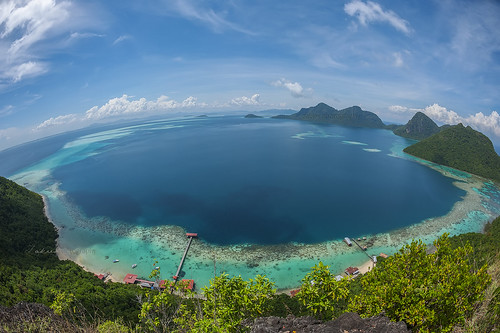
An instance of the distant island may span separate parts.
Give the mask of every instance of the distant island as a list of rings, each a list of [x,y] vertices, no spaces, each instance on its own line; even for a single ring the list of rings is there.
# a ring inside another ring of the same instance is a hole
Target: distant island
[[[382,121],[375,113],[363,110],[358,106],[353,106],[342,110],[338,110],[324,103],[320,103],[313,107],[303,108],[298,112],[291,115],[280,115],[271,117],[277,119],[288,119],[309,121],[341,125],[344,126],[373,128],[386,128],[386,125]]]
[[[254,114],[250,113],[251,114],[247,114],[244,118],[263,118],[262,116],[258,116]]]
[[[500,158],[495,151],[492,143],[488,137],[481,133],[472,129],[470,126],[465,127],[461,124],[446,127],[438,133],[427,138],[404,149],[406,153],[438,164],[447,166],[500,182]]]

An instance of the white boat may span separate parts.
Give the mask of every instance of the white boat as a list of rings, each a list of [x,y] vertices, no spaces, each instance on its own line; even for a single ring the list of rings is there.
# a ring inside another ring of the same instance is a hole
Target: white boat
[[[137,266],[137,264],[133,264],[132,267],[132,268],[136,268]]]
[[[120,260],[116,259],[112,262],[115,263],[120,262],[118,261]]]

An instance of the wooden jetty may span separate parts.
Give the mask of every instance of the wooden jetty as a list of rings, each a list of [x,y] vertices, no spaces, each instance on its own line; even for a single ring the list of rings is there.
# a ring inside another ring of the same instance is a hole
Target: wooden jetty
[[[186,257],[191,244],[192,240],[198,236],[197,233],[186,233],[186,235],[188,238],[188,242],[186,248],[179,265],[176,273],[173,277],[174,281],[177,281],[179,277],[182,267]]]
[[[353,238],[350,240],[355,243],[370,259],[370,260],[375,262],[377,260],[373,258],[375,257],[370,256],[366,251],[366,247],[363,247]]]

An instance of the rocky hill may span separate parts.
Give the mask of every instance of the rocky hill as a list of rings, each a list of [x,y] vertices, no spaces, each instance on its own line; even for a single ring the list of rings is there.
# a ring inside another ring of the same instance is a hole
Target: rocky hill
[[[362,110],[359,106],[353,106],[342,110],[338,110],[324,103],[320,103],[313,107],[303,108],[297,113],[290,115],[281,115],[275,116],[272,118],[281,119],[290,119],[308,121],[325,123],[356,127],[381,128],[385,128],[385,126],[381,119],[375,114],[371,112]]]
[[[407,124],[396,128],[393,130],[394,134],[404,137],[417,140],[421,140],[431,136],[441,131],[441,128],[430,118],[422,112],[417,112]]]

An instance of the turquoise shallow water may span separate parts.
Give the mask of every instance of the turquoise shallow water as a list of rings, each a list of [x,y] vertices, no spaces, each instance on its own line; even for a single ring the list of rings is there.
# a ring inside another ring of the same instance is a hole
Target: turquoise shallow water
[[[10,178],[45,196],[51,218],[60,230],[60,253],[97,272],[111,272],[116,279],[121,279],[137,262],[136,274],[148,276],[155,258],[159,261],[165,279],[175,272],[186,242],[184,230],[200,232],[201,239],[194,241],[183,269],[185,276],[196,280],[199,286],[207,283],[215,271],[252,277],[257,274],[267,274],[281,288],[295,287],[315,263],[321,260],[338,272],[351,265],[357,265],[367,260],[366,254],[358,249],[346,247],[340,240],[345,236],[368,236],[369,254],[392,253],[404,243],[418,237],[430,242],[442,232],[459,233],[481,230],[482,226],[499,212],[499,192],[495,185],[462,172],[420,161],[403,154],[402,149],[411,142],[395,136],[389,131],[346,128],[268,119],[249,120],[232,117],[167,120],[136,124],[67,137],[41,160],[23,161],[30,166],[15,171]],[[20,148],[19,154],[30,149],[29,145]],[[13,164],[16,155],[9,152]]]

